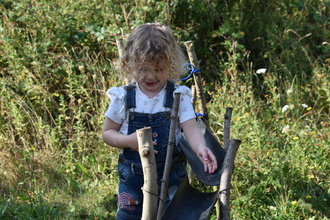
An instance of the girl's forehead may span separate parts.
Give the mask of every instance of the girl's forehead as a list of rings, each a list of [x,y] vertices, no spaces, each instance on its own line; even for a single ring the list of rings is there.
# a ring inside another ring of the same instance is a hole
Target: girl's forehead
[[[163,68],[167,66],[167,62],[163,61],[156,62],[154,61],[143,61],[145,62],[141,62],[137,63],[138,66],[148,68]]]

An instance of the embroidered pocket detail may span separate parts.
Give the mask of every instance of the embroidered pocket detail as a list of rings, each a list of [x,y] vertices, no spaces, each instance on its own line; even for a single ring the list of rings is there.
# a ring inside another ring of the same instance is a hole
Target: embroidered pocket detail
[[[126,192],[121,192],[123,193],[120,193],[118,200],[119,207],[122,209],[126,209],[132,211],[136,209],[136,207],[140,202],[134,199],[132,195]]]

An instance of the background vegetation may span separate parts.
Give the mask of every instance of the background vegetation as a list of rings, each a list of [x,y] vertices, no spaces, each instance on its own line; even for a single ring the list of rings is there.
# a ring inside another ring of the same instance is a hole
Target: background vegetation
[[[21,1],[1,0],[0,5],[0,136],[0,219],[114,219],[116,208],[116,187],[117,183],[116,162],[117,150],[105,145],[101,139],[101,127],[109,100],[104,93],[108,88],[122,84],[123,80],[114,65],[118,57],[116,40],[127,36],[132,28],[142,23],[156,21],[171,25],[180,42],[193,40],[199,60],[207,97],[211,127],[221,141],[223,126],[223,117],[226,107],[233,107],[232,137],[243,140],[237,156],[231,191],[232,219],[330,219],[330,166],[329,161],[330,137],[330,76],[329,72],[330,58],[330,3],[326,0],[229,0],[225,1],[207,0],[170,0],[166,1],[144,0],[97,0]],[[263,68],[266,72],[256,71]],[[215,219],[214,213],[210,219]]]

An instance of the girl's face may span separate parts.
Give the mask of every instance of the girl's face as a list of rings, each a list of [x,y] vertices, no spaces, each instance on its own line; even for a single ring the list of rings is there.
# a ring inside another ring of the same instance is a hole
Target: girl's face
[[[136,71],[134,75],[134,77],[140,88],[142,92],[146,94],[149,98],[152,98],[159,93],[166,83],[169,76],[168,66],[164,63],[159,64],[155,64],[150,62],[145,62],[138,65],[137,66]]]

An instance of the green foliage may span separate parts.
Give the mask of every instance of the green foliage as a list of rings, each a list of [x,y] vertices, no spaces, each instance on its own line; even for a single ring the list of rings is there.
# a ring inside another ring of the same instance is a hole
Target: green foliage
[[[222,80],[227,71],[233,69],[238,72],[255,70],[260,68],[275,69],[281,81],[277,82],[278,86],[285,80],[291,81],[295,78],[303,82],[311,78],[316,64],[328,58],[330,37],[326,27],[329,27],[329,4],[325,1],[258,1],[254,0],[242,1],[238,0],[232,1],[200,1],[189,0],[185,1],[172,1],[174,13],[171,24],[179,30],[178,34],[182,40],[194,40],[197,50],[197,56],[201,61],[206,80],[211,82],[214,77]],[[255,90],[260,90],[258,78],[253,77]],[[183,13],[185,9],[191,13]],[[290,63],[292,65],[284,65]]]
[[[231,191],[232,219],[330,219],[329,163],[329,152],[330,84],[329,69],[330,61],[329,2],[312,0],[283,1],[237,0],[224,1],[206,0],[159,1],[149,0],[74,1],[70,0],[51,1],[3,0],[0,4],[0,141],[0,219],[114,219],[116,211],[116,193],[117,181],[116,160],[118,151],[104,144],[101,137],[101,129],[105,111],[109,102],[105,94],[109,87],[121,85],[123,80],[115,66],[118,56],[116,40],[120,38],[126,39],[132,28],[146,22],[156,21],[170,25],[180,42],[193,40],[198,57],[210,114],[211,129],[222,139],[224,113],[226,107],[233,107],[232,138],[242,139],[242,144],[237,155]],[[256,73],[259,68],[266,68],[265,73]],[[196,186],[203,190],[212,191],[204,186]],[[213,212],[211,219],[216,218]]]
[[[243,140],[238,153],[232,186],[232,209],[234,219],[295,219],[299,218],[306,219],[313,217],[317,219],[329,219],[328,209],[329,205],[329,179],[326,173],[330,168],[327,162],[329,158],[329,112],[324,110],[330,105],[319,105],[319,99],[324,96],[319,94],[315,95],[314,99],[310,100],[303,91],[313,92],[309,89],[318,87],[323,91],[325,85],[329,86],[330,77],[320,70],[317,75],[321,77],[304,86],[300,86],[294,81],[283,86],[286,90],[286,94],[279,93],[274,83],[275,78],[273,73],[265,73],[265,85],[270,89],[270,95],[265,95],[264,100],[256,102],[252,89],[252,82],[248,83],[231,84],[231,86],[216,84],[215,92],[209,92],[212,100],[209,104],[212,126],[215,133],[222,134],[223,115],[227,106],[236,106],[233,113],[234,117],[232,121],[232,137]],[[286,99],[281,100],[282,94]]]

